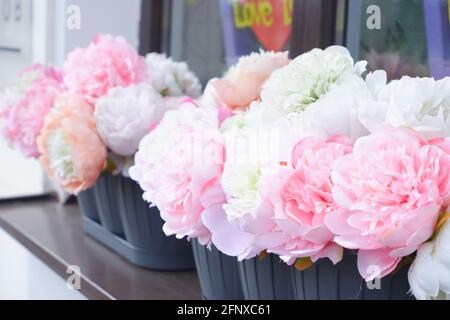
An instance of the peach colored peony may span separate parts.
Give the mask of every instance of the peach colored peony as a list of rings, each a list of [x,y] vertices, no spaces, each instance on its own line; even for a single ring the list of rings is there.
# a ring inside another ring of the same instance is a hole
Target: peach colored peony
[[[220,102],[232,110],[239,109],[245,109],[249,106],[251,102],[259,98],[262,86],[274,70],[281,68],[289,63],[288,52],[266,52],[262,51],[259,53],[253,53],[247,56],[241,57],[236,65],[231,67],[227,74],[223,78],[214,80],[212,84],[214,87],[217,98]]]
[[[58,71],[53,68],[37,64],[22,71],[19,77],[12,86],[6,89],[0,112],[0,122],[3,135],[10,144],[17,148],[27,157],[38,157],[39,153],[36,143],[36,139],[42,128],[46,116],[53,105],[55,96],[63,90],[61,76]]]
[[[98,98],[106,93],[111,87],[124,87],[147,80],[147,66],[143,57],[140,57],[136,51],[121,37],[114,37],[110,35],[96,35],[92,42],[87,48],[78,48],[71,52],[63,66],[64,80],[70,92],[83,96],[88,102],[93,103]]]
[[[216,110],[199,108],[189,98],[179,109],[166,112],[165,116],[156,128],[142,139],[138,151],[135,156],[135,164],[130,170],[130,176],[139,183],[144,192],[143,199],[157,206],[165,223],[163,229],[167,235],[175,235],[179,238],[198,238],[200,243],[209,244],[211,237],[211,233],[204,225],[202,221],[202,215],[205,210],[211,210],[217,206],[218,210],[225,199],[220,183],[220,175],[223,169],[224,155],[224,148],[222,138],[218,129],[218,116]]]
[[[50,177],[58,183],[67,191],[71,193],[76,194],[91,187],[96,181],[104,167],[107,154],[106,148],[97,133],[95,123],[93,117],[93,109],[83,98],[73,95],[61,95],[55,99],[55,108],[49,115],[42,130],[41,134],[38,138],[38,146],[41,154],[40,161],[43,167]]]
[[[394,270],[401,258],[414,252],[420,244],[429,239],[433,233],[442,205],[447,204],[450,193],[449,175],[450,171],[449,140],[442,139],[427,141],[414,131],[402,128],[396,129],[388,127],[356,141],[352,154],[344,156],[335,162],[332,169],[333,195],[335,200],[344,210],[334,212],[327,215],[325,220],[326,224],[335,235],[335,242],[349,249],[360,249],[358,256],[358,268],[364,278],[370,280],[378,276],[385,276]]]
[[[292,167],[287,167],[277,175],[271,184],[270,197],[274,206],[274,218],[278,228],[286,235],[286,240],[281,246],[267,250],[280,255],[283,260],[290,264],[294,263],[297,258],[310,257],[313,262],[322,257],[328,257],[334,264],[342,259],[342,248],[333,242],[334,234],[325,226],[325,216],[340,209],[332,197],[331,167],[336,160],[352,151],[352,140],[341,136],[336,136],[326,139],[314,137],[308,137],[303,139],[294,147],[292,155]]]

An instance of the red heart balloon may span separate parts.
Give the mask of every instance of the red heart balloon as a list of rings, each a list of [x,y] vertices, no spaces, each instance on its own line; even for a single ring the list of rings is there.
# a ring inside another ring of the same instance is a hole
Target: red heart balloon
[[[266,50],[280,51],[285,45],[290,35],[292,27],[292,0],[241,0],[241,4],[244,6],[244,10],[247,14],[247,18],[252,19],[251,28],[259,41]]]

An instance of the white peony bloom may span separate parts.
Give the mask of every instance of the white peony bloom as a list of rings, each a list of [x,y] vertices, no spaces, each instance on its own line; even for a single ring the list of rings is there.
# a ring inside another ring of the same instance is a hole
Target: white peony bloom
[[[301,115],[301,123],[304,131],[316,136],[330,137],[336,135],[343,135],[351,138],[355,140],[360,137],[368,134],[368,131],[361,122],[359,116],[362,108],[368,113],[371,109],[373,114],[376,110],[377,106],[375,102],[376,95],[386,83],[386,73],[383,71],[376,71],[376,72],[368,74],[365,80],[359,76],[351,73],[347,73],[338,80],[323,97],[306,109]]]
[[[150,131],[151,127],[155,125],[160,121],[167,110],[176,107],[173,105],[168,105],[166,100],[150,85],[146,84],[140,84],[131,86],[124,88],[121,87],[110,89],[108,93],[97,101],[94,116],[96,124],[99,134],[107,146],[114,152],[122,156],[128,156],[132,155],[137,151],[140,140]]]
[[[415,297],[420,300],[433,299],[450,299],[450,222],[447,220],[440,229],[435,239],[432,241],[422,244],[419,248],[414,262],[409,269],[408,278],[411,290]]]
[[[151,53],[146,55],[146,62],[148,66],[151,80],[154,87],[162,96],[188,96],[195,99],[201,95],[201,85],[195,74],[190,70],[185,62],[176,62],[169,58],[165,54]]]
[[[278,109],[285,114],[304,111],[312,104],[317,101],[329,91],[332,85],[340,79],[344,74],[350,72],[360,75],[365,71],[366,61],[358,62],[355,66],[353,60],[346,48],[339,46],[332,46],[324,50],[318,49],[314,49],[297,57],[286,66],[273,72],[263,87],[261,94],[262,101]]]
[[[432,78],[413,78],[406,76],[398,80],[394,80],[381,89],[377,96],[377,106],[368,110],[364,110],[361,114],[361,119],[365,126],[371,131],[375,130],[380,127],[387,125],[395,127],[408,127],[421,133],[425,138],[446,137],[450,136],[450,77],[445,78],[437,81]]]
[[[235,126],[224,133],[227,156],[221,181],[228,201],[224,206],[229,221],[237,220],[242,223],[254,219],[261,204],[261,199],[259,193],[259,185],[263,176],[273,174],[279,169],[281,164],[290,162],[290,155],[292,148],[300,139],[302,134],[299,124],[298,115],[294,117],[282,117],[270,125],[260,126]]]
[[[247,111],[238,111],[232,116],[223,121],[220,128],[222,132],[227,132],[234,129],[243,129],[249,127],[257,128],[261,128],[266,127],[272,125],[284,116],[276,109],[260,101],[253,101]]]

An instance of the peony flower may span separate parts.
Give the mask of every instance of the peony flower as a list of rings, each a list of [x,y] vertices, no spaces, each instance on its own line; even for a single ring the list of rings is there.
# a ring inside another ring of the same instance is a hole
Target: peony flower
[[[210,231],[204,225],[202,221],[203,212],[223,203],[225,199],[220,184],[220,175],[222,171],[224,159],[224,149],[222,137],[218,129],[217,113],[210,109],[199,108],[189,101],[182,105],[178,110],[168,111],[158,126],[150,133],[142,139],[138,151],[135,156],[135,164],[130,170],[130,175],[132,179],[136,180],[144,191],[143,199],[159,207],[161,216],[165,222],[163,229],[167,235],[175,235],[179,238],[198,238],[200,243],[209,244],[211,237]]]
[[[353,73],[360,75],[365,69],[366,62],[358,62],[355,66],[351,56],[346,48],[338,46],[332,46],[324,50],[318,49],[314,49],[297,57],[286,66],[273,72],[263,87],[261,94],[262,101],[277,108],[284,114],[288,114],[294,112],[302,112],[328,92],[334,83],[338,81],[345,73]]]
[[[166,111],[177,107],[177,103],[181,99],[173,98],[164,98],[149,84],[142,83],[124,88],[111,88],[108,93],[97,100],[94,116],[99,134],[107,146],[114,152],[122,156],[128,156],[132,155],[137,151],[140,140],[156,126],[162,118]]]
[[[107,154],[106,149],[96,131],[92,107],[84,101],[81,97],[72,95],[63,95],[57,97],[55,101],[55,107],[49,115],[38,139],[39,152],[41,153],[40,161],[43,167],[50,177],[61,185],[66,191],[76,194],[93,186],[104,167]]]
[[[176,62],[169,58],[165,54],[151,53],[146,55],[145,59],[152,78],[152,84],[159,93],[164,96],[186,96],[196,98],[201,95],[201,85],[199,80],[193,72],[189,70],[188,65],[184,62]]]
[[[223,207],[228,221],[236,226],[247,235],[253,235],[253,241],[242,242],[240,250],[234,249],[239,259],[251,258],[270,247],[275,247],[284,241],[284,237],[277,229],[273,217],[273,208],[267,199],[266,190],[270,190],[271,177],[280,169],[280,163],[288,163],[289,155],[295,142],[299,140],[299,133],[295,132],[297,128],[293,119],[281,118],[273,124],[261,127],[253,126],[231,129],[225,133],[226,160],[221,181],[227,200]],[[221,250],[225,249],[227,244],[216,245]]]
[[[63,89],[60,73],[53,68],[40,65],[34,65],[22,71],[19,77],[11,87],[6,89],[2,103],[3,107],[0,111],[0,122],[4,136],[9,143],[20,150],[27,157],[38,157],[39,153],[36,143],[36,139],[42,128],[45,118],[53,105],[55,96],[59,94]]]
[[[450,77],[445,78],[437,81],[432,78],[418,78],[404,77],[399,80],[393,81],[379,91],[376,98],[377,102],[376,107],[361,111],[361,120],[371,132],[387,125],[395,127],[408,127],[419,132],[426,138],[433,138],[445,136],[450,136]]]
[[[268,127],[272,126],[284,116],[275,109],[270,106],[259,101],[253,101],[250,105],[247,111],[237,111],[223,121],[220,128],[222,132],[226,133],[232,130],[239,130],[247,128],[261,128]]]
[[[261,88],[272,72],[279,68],[283,67],[289,63],[288,52],[266,52],[261,50],[259,53],[251,53],[250,55],[241,57],[236,65],[232,66],[223,78],[212,81],[213,86],[218,100],[227,107],[233,110],[240,109],[244,109],[248,107],[252,101],[257,100],[260,96]]]
[[[147,66],[144,59],[138,55],[136,51],[121,37],[114,37],[110,35],[96,35],[88,48],[78,48],[69,53],[68,58],[63,66],[64,81],[70,92],[83,96],[88,102],[92,103],[101,96],[107,93],[110,88],[115,87],[126,87],[132,84],[147,81]]]
[[[335,264],[341,260],[343,251],[341,247],[333,242],[334,235],[325,224],[325,217],[329,214],[341,210],[335,201],[332,194],[331,167],[336,160],[351,152],[352,148],[351,140],[342,136],[336,136],[326,139],[315,137],[308,137],[301,140],[293,149],[291,165],[285,167],[271,179],[268,195],[274,207],[274,219],[278,227],[286,237],[285,242],[274,248],[269,248],[268,252],[276,253],[289,264],[293,264],[297,258],[310,257],[313,262],[320,258],[327,257]]]
[[[436,237],[432,241],[424,243],[418,248],[416,257],[409,270],[408,278],[412,292],[416,298],[420,300],[439,299],[450,299],[450,222],[447,220],[438,231]]]
[[[450,190],[449,176],[450,170],[449,141],[442,139],[427,141],[415,132],[407,129],[385,128],[377,132],[357,140],[354,146],[353,153],[336,160],[332,167],[333,196],[335,200],[344,210],[328,214],[325,219],[326,224],[335,235],[334,241],[344,247],[351,249],[360,249],[358,256],[358,268],[364,278],[370,280],[378,276],[382,277],[394,270],[401,258],[414,252],[420,244],[429,239],[433,232],[442,205],[447,204]],[[379,274],[369,273],[373,266],[379,267]]]
[[[301,123],[304,131],[309,133],[314,136],[329,137],[337,135],[341,135],[349,137],[354,140],[369,133],[361,121],[360,116],[362,108],[366,112],[377,113],[376,94],[385,86],[386,80],[386,73],[383,71],[377,71],[368,75],[364,81],[360,76],[350,73],[342,76],[330,89],[327,93],[303,112],[301,114]]]

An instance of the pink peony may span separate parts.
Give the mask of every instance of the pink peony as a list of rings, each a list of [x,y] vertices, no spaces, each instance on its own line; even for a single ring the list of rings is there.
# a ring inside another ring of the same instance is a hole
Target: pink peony
[[[334,212],[326,216],[325,223],[335,235],[334,242],[350,249],[360,249],[358,256],[358,267],[361,274],[365,279],[370,279],[388,274],[396,267],[401,258],[414,252],[420,244],[427,240],[432,235],[442,205],[447,204],[450,190],[449,177],[450,170],[449,141],[442,139],[428,141],[412,130],[401,128],[385,128],[366,137],[361,138],[355,143],[353,154],[347,155],[339,159],[334,163],[332,171],[332,180],[334,184],[332,192],[336,201],[344,210]]]
[[[224,148],[222,138],[218,128],[217,112],[212,109],[199,108],[189,99],[177,110],[168,111],[158,126],[142,139],[138,151],[135,156],[135,164],[130,170],[130,176],[139,183],[144,192],[143,198],[157,206],[165,223],[163,229],[167,235],[175,235],[179,238],[198,238],[200,243],[205,244],[209,243],[211,238],[210,232],[202,222],[202,215],[205,210],[220,207],[225,199],[220,183],[220,175],[223,169],[224,155]]]
[[[40,161],[43,167],[52,179],[61,185],[66,191],[76,194],[93,186],[99,176],[105,165],[107,153],[106,148],[97,133],[95,123],[93,117],[93,108],[88,104],[79,96],[63,95],[56,98],[55,103],[55,108],[49,115],[38,139],[39,150],[41,154]]]
[[[259,98],[262,86],[271,74],[274,71],[288,64],[289,60],[287,52],[266,52],[262,51],[259,53],[253,53],[247,56],[241,57],[236,65],[231,67],[227,74],[223,78],[214,80],[212,83],[218,100],[223,104],[232,110],[239,109],[244,109],[248,107],[251,102]]]
[[[36,143],[36,139],[42,128],[46,116],[53,105],[55,96],[63,90],[61,75],[53,68],[37,64],[22,71],[19,77],[11,87],[7,88],[4,98],[2,109],[0,112],[0,120],[2,127],[2,132],[7,141],[12,145],[17,148],[27,157],[38,157],[39,154]]]
[[[121,37],[114,37],[110,35],[96,35],[92,42],[87,48],[78,48],[71,52],[63,66],[64,81],[70,91],[82,96],[91,103],[104,94],[112,87],[125,87],[147,80],[147,66],[143,57],[140,57],[136,51]]]
[[[286,241],[280,246],[267,250],[281,256],[289,264],[295,263],[296,258],[309,257],[314,261],[323,257],[328,257],[335,263],[341,260],[342,254],[342,248],[333,242],[334,235],[325,225],[325,215],[341,210],[335,202],[332,195],[331,168],[336,160],[351,152],[352,144],[350,139],[340,136],[335,136],[326,140],[315,137],[304,138],[294,147],[292,155],[292,167],[287,167],[278,174],[276,178],[272,180],[270,197],[274,206],[275,220],[278,227],[286,237]]]

